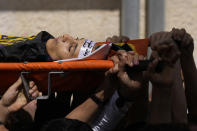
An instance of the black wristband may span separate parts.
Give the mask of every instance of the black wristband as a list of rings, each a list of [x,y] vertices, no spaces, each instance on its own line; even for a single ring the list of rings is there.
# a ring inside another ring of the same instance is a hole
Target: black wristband
[[[90,96],[90,97],[97,105],[102,106],[106,103],[100,99],[94,94]]]

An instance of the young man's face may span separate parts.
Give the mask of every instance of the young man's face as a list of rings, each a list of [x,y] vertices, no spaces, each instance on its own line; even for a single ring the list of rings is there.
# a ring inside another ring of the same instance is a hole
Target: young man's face
[[[80,39],[75,39],[69,35],[65,34],[65,35],[58,37],[54,39],[51,39],[47,42],[51,43],[53,49],[56,54],[56,55],[58,58],[59,59],[65,59],[74,58],[78,57],[79,52],[85,41],[85,39],[84,38]],[[94,51],[94,48],[93,49]]]

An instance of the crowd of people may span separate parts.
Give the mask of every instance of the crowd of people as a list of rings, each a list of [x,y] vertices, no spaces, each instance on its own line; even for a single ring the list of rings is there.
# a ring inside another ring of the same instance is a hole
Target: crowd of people
[[[36,110],[36,105],[47,106],[48,103],[43,103],[36,100],[37,97],[42,95],[35,83],[32,81],[28,82],[30,87],[29,94],[35,99],[32,101],[28,101],[21,87],[22,81],[20,77],[3,95],[0,101],[0,131],[28,131],[32,130],[51,131],[118,131],[122,130],[141,131],[189,131],[189,130],[193,131],[197,130],[197,105],[195,101],[197,98],[197,83],[194,78],[197,78],[197,71],[193,55],[194,47],[193,37],[183,29],[179,29],[173,28],[171,31],[159,32],[152,34],[149,38],[149,43],[152,50],[150,61],[146,70],[129,71],[135,66],[139,66],[140,62],[149,59],[144,56],[139,55],[131,51],[119,50],[112,56],[109,59],[113,61],[114,65],[112,68],[105,72],[105,76],[104,80],[93,93],[89,94],[87,98],[78,105],[71,109],[60,117],[53,117],[43,122],[36,120],[35,116],[40,113]],[[14,58],[12,54],[2,61],[15,59],[14,61],[34,60],[35,57],[39,57],[46,61],[76,57],[85,39],[74,39],[69,36],[64,36],[56,38],[50,36],[51,40],[46,42],[44,38],[49,37],[45,35],[42,39],[46,46],[41,49],[36,47],[40,53],[34,57],[34,53],[30,53],[29,57],[23,58],[23,54]],[[115,43],[128,41],[128,37],[119,37],[115,36],[108,39],[105,41]],[[152,85],[151,101],[149,98],[148,93],[148,87],[150,81]],[[10,50],[10,53],[14,53],[12,47],[5,46],[3,50]],[[20,47],[27,47],[26,45],[22,44],[17,45],[18,49],[23,49]],[[66,51],[62,48],[68,48],[68,55],[64,56]],[[65,96],[64,102],[71,102]],[[36,38],[32,43],[36,44]],[[183,85],[182,75],[184,79],[184,83]],[[55,115],[55,111],[50,113]],[[56,47],[56,51],[52,50]],[[45,113],[43,109],[41,113]],[[48,54],[42,54],[48,52]]]

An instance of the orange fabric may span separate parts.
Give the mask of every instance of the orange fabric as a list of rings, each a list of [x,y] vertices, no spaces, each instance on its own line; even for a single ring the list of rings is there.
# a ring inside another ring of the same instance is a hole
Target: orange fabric
[[[113,67],[113,62],[108,60],[87,60],[85,61],[75,61],[59,63],[55,62],[41,62],[19,63],[0,63],[0,81],[1,79],[0,88],[0,92],[1,94],[5,92],[9,86],[11,86],[17,79],[20,75],[21,70],[22,71],[28,71],[32,73],[29,75],[29,79],[30,79],[34,80],[41,91],[46,92],[48,87],[48,72],[53,71],[65,71],[65,72],[69,71],[69,74],[64,75],[66,76],[62,76],[56,75],[52,80],[52,91],[60,91],[77,90],[84,91],[94,89],[100,84],[104,77],[104,72],[110,68]],[[135,48],[139,55],[140,54],[146,56],[147,52],[148,43],[148,39],[144,39],[140,40],[131,40],[127,42],[135,45]]]
[[[89,70],[106,69],[104,70],[111,68],[113,66],[113,62],[108,60],[88,60],[84,61],[73,61],[60,63],[56,62],[37,62],[23,63],[0,63],[0,71],[35,71],[50,71],[57,70],[55,71],[68,70],[70,71],[75,70]]]
[[[103,75],[97,72],[101,72],[105,71],[110,68],[113,67],[113,62],[108,60],[88,60],[86,61],[75,61],[59,63],[55,62],[44,62],[26,63],[28,64],[20,63],[0,63],[0,78],[1,82],[0,86],[1,90],[0,91],[1,93],[5,92],[8,87],[17,80],[17,79],[20,75],[21,70],[22,71],[28,71],[32,73],[29,76],[30,79],[34,80],[42,92],[47,92],[48,82],[47,84],[48,78],[48,72],[53,71],[61,71],[68,72],[66,71],[73,72],[68,75],[64,77],[59,77],[57,74],[56,77],[53,77],[53,81],[52,83],[55,91],[71,90],[84,89],[83,86],[88,87],[88,83],[92,83],[92,79],[96,85],[97,81],[101,81],[95,77]],[[67,88],[62,88],[65,84]],[[93,88],[95,86],[91,84]]]
[[[136,50],[138,53],[139,54],[145,56],[147,56],[147,51],[149,40],[147,39],[139,39],[135,40],[130,40],[126,43],[131,44],[133,44],[134,45]]]

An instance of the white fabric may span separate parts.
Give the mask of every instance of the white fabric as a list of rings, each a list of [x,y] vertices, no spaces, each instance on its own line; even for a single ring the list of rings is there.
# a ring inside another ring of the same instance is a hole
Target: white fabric
[[[104,44],[99,47],[99,48],[94,51],[90,53],[88,53],[90,54],[82,57],[74,58],[66,59],[55,61],[53,62],[63,62],[70,61],[85,60],[101,60],[106,58],[109,52],[112,45],[112,43],[108,44]],[[90,50],[92,51],[92,49]]]
[[[91,41],[89,40],[85,40],[84,44],[82,46],[78,55],[78,58],[82,58],[91,54],[93,48],[96,43],[96,42]]]

